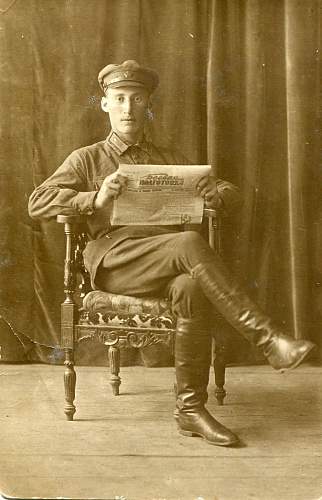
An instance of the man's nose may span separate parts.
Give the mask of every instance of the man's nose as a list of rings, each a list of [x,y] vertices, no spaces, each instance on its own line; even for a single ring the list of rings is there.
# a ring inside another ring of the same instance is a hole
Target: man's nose
[[[124,101],[124,105],[123,108],[126,113],[130,113],[132,110],[132,103],[131,99],[127,99]]]

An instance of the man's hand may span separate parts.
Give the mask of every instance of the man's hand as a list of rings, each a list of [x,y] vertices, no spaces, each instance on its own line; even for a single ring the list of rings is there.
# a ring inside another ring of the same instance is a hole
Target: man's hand
[[[127,183],[127,177],[121,174],[116,171],[110,175],[105,178],[97,195],[95,201],[95,209],[100,209],[105,207],[109,204],[121,194],[123,190]]]
[[[196,187],[201,197],[203,197],[205,201],[205,207],[214,209],[221,207],[222,201],[220,195],[218,191],[215,178],[210,176],[205,176],[199,181]]]

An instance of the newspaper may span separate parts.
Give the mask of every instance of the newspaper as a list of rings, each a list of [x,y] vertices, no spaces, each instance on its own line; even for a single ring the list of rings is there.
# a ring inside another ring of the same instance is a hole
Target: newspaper
[[[210,174],[211,169],[210,165],[162,165],[140,164],[119,164],[119,172],[128,178],[127,187],[114,203],[111,221],[112,225],[158,225],[199,224],[202,220],[204,201],[196,189],[196,185],[202,177]]]

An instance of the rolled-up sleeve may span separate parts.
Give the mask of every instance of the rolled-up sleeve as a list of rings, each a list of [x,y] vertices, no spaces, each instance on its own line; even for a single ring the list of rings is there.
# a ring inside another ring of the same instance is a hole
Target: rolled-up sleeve
[[[55,173],[34,190],[29,199],[28,210],[30,216],[34,219],[51,219],[59,214],[66,215],[82,214],[91,215],[94,211],[94,204],[97,191],[92,191],[88,190],[88,184],[85,172],[84,160],[76,150],[68,157]]]

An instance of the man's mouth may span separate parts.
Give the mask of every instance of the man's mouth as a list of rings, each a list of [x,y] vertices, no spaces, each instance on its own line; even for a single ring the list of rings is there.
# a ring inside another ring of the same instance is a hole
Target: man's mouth
[[[124,118],[120,121],[125,122],[131,122],[129,123],[134,122],[135,122],[135,119],[133,118]]]

